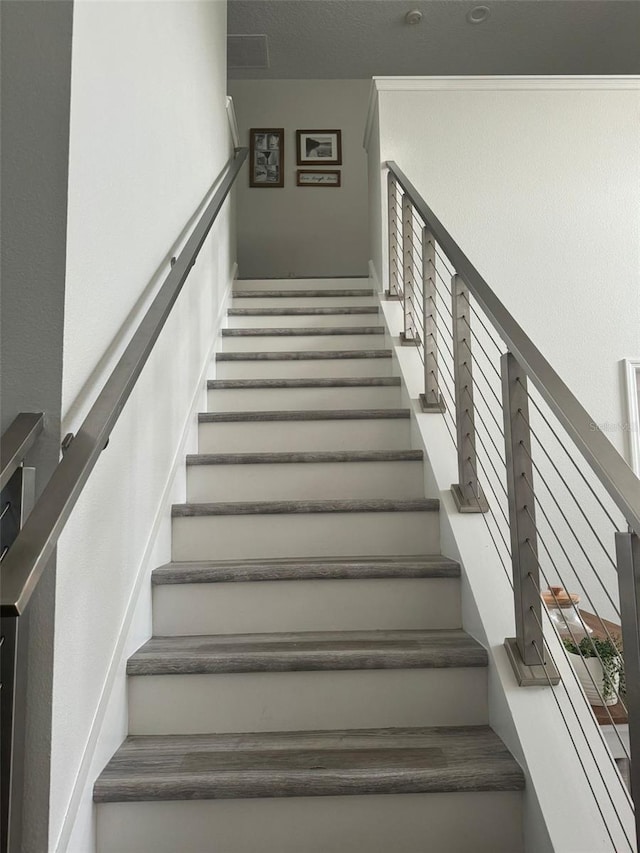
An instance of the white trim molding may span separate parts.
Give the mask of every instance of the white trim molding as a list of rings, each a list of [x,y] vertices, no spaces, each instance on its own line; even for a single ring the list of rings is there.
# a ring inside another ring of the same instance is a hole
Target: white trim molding
[[[368,148],[374,112],[378,102],[377,93],[384,92],[437,91],[614,91],[640,91],[640,75],[620,75],[600,76],[578,75],[557,76],[533,75],[509,76],[491,75],[489,76],[438,76],[420,77],[416,76],[380,77],[372,77],[368,112],[365,126],[364,147]]]
[[[640,358],[635,359],[626,359],[622,362],[624,366],[627,402],[627,414],[628,420],[625,426],[628,433],[628,438],[631,460],[631,466],[638,477],[640,477]]]

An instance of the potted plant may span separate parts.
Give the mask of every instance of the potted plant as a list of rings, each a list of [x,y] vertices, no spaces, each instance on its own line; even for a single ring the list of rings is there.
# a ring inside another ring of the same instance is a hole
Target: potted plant
[[[571,658],[570,658],[590,705],[600,706],[616,704],[620,696],[625,695],[624,663],[620,641],[616,638],[599,638],[590,636],[584,638],[577,644],[572,638],[563,638],[563,643]]]

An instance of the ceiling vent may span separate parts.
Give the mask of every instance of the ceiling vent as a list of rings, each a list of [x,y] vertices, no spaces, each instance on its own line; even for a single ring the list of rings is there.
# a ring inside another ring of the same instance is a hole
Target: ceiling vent
[[[269,68],[268,40],[267,35],[262,34],[258,35],[227,35],[227,52],[228,68],[232,69],[263,68]]]

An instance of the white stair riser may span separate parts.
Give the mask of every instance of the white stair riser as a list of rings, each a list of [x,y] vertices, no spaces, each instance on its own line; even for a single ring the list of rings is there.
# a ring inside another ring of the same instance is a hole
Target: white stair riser
[[[522,828],[522,795],[518,792],[452,792],[452,793],[261,799],[211,800],[101,804],[97,807],[98,853],[241,853],[408,853],[500,853],[523,853]]]
[[[356,513],[328,513],[187,517],[173,518],[173,561],[245,559],[291,557],[356,556],[369,552],[381,556],[407,556],[425,553],[439,553],[439,520],[437,512],[396,512]]]
[[[284,351],[335,350],[383,349],[389,346],[384,334],[378,334],[362,335],[320,335],[288,336],[250,336],[222,337],[221,351],[226,352]]]
[[[393,358],[331,358],[329,359],[263,360],[255,361],[220,361],[216,363],[216,379],[303,378],[324,378],[390,376],[394,374]]]
[[[313,452],[339,450],[395,450],[410,448],[410,419],[379,419],[364,420],[271,421],[227,422],[200,423],[198,432],[199,440],[199,453],[238,452],[298,451]]]
[[[402,406],[402,395],[400,386],[356,386],[352,387],[337,387],[229,389],[213,389],[208,392],[208,412],[232,411],[257,411],[327,409],[370,408],[398,408]]]
[[[487,723],[487,673],[485,667],[473,668],[405,669],[335,671],[136,676],[128,678],[129,704],[129,731],[132,735],[283,731],[389,727],[479,725]]]
[[[413,630],[447,628],[459,628],[461,624],[459,579],[426,579],[309,580],[160,585],[153,587],[153,632],[155,636],[171,636],[312,631],[388,630]]]
[[[311,327],[356,326],[367,326],[376,325],[382,321],[382,314],[365,314],[312,314],[290,315],[263,315],[255,316],[251,315],[229,316],[226,323],[229,328],[273,328],[290,327],[294,328]],[[236,307],[243,308],[241,304]]]
[[[424,498],[423,468],[422,461],[410,462],[305,463],[216,465],[191,465],[187,467],[187,502],[195,502],[282,500],[319,500],[369,498]]]
[[[339,307],[357,307],[379,305],[377,296],[348,296],[297,296],[255,297],[233,298],[230,307],[237,308],[301,308],[314,307],[318,308]]]
[[[269,291],[278,290],[311,290],[366,289],[371,290],[373,286],[370,280],[366,278],[310,278],[304,279],[287,278],[283,279],[245,279],[233,281],[233,293],[249,291],[265,290]]]

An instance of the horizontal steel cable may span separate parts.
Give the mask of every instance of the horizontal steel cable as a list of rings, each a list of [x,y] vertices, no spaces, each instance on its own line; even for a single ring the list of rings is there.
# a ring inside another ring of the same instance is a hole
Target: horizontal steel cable
[[[593,488],[569,451],[545,416],[533,397],[529,394],[529,399],[540,416],[556,439],[556,440],[567,456],[587,486],[616,531],[621,532],[615,520],[614,520]],[[544,453],[548,456],[545,448],[538,437],[533,434]],[[518,379],[517,381],[524,387]]]
[[[561,515],[588,563],[605,591],[619,616],[619,610],[610,597],[596,569],[586,551],[581,541],[559,503],[553,491],[548,484],[544,476],[537,465],[531,454],[524,445],[521,446],[530,460],[535,471],[545,485],[558,511]],[[587,520],[593,532],[604,551],[612,566],[617,574],[617,567],[589,521]],[[570,491],[567,483],[563,481],[564,485]]]

